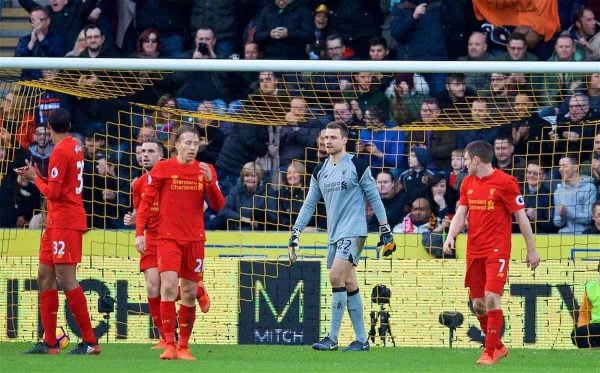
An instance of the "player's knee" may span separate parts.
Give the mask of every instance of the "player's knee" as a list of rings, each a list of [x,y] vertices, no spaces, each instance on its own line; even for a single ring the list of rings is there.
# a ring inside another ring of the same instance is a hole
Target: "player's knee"
[[[497,309],[501,308],[500,307],[500,302],[501,298],[499,294],[492,293],[488,293],[485,297],[485,304],[487,311]]]
[[[152,280],[148,279],[147,284],[146,286],[148,295],[152,297],[156,297],[156,296],[160,295],[160,282],[157,280]]]
[[[345,280],[344,276],[340,273],[333,271],[332,270],[329,274],[330,285],[331,283],[332,287],[344,287],[345,285]]]
[[[485,300],[482,298],[477,299],[473,300],[473,308],[476,314],[480,316],[481,316],[485,315],[487,311],[486,306]]]

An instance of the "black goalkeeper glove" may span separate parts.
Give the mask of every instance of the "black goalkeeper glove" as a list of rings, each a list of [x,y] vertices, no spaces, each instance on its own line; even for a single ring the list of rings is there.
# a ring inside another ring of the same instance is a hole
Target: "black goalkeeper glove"
[[[292,229],[292,233],[289,240],[288,247],[288,253],[290,262],[293,263],[297,260],[297,256],[296,251],[298,250],[299,244],[299,239],[300,231],[297,229]]]
[[[396,244],[395,244],[391,229],[389,224],[379,226],[380,239],[377,245],[378,251],[382,253],[383,256],[388,256],[392,254],[396,249]]]

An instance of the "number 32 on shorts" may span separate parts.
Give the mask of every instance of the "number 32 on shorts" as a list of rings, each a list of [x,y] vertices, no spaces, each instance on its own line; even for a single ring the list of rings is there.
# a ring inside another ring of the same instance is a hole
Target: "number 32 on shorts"
[[[61,257],[64,255],[65,251],[65,242],[61,240],[62,241],[52,241],[53,252],[54,256]]]
[[[197,264],[194,270],[194,272],[198,273],[203,272],[203,259],[196,259]]]

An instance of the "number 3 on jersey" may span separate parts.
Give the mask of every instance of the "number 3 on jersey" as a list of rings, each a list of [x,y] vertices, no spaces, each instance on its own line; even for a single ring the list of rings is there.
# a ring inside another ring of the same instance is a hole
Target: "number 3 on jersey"
[[[63,241],[52,241],[53,249],[53,254],[59,258],[63,256],[65,252],[65,242]]]
[[[82,193],[83,187],[83,176],[82,178],[84,167],[84,161],[82,160],[76,162],[77,170],[78,172],[77,177],[78,185],[75,189],[75,193],[78,195]]]

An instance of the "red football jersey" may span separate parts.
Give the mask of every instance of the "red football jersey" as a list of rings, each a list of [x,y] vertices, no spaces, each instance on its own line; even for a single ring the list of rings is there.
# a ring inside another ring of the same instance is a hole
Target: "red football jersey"
[[[159,207],[158,202],[156,199],[150,210],[146,227],[146,239],[148,244],[155,244],[158,237],[159,215]],[[135,179],[132,186],[134,209],[138,209],[148,183],[151,178],[149,173],[147,172]]]
[[[471,175],[465,177],[460,189],[460,205],[468,206],[467,249],[467,258],[485,257],[497,253],[501,255],[510,256],[511,244],[511,229],[513,213],[524,208],[524,201],[515,178],[495,168],[491,175],[481,178]]]
[[[86,218],[82,197],[84,160],[82,147],[69,135],[57,144],[49,157],[48,178],[36,177],[34,181],[39,190],[48,199],[48,212],[46,226],[50,228],[58,228],[80,230],[84,231],[87,229]]]
[[[209,164],[212,175],[212,181],[208,183],[201,171],[200,162],[194,161],[188,164],[182,164],[175,158],[158,162],[153,168],[149,175],[148,181],[137,212],[136,225],[136,235],[141,236],[148,224],[151,207],[157,199],[160,207],[158,232],[161,239],[168,239],[182,241],[205,241],[203,212],[205,197],[207,195],[211,208],[217,211],[225,206],[225,199],[218,186],[216,172],[213,167]]]

